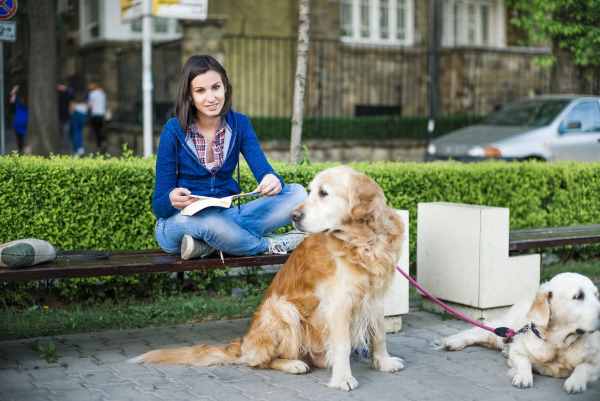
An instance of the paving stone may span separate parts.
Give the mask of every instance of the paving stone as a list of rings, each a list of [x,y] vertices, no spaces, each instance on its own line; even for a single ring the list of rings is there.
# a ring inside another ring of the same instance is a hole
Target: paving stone
[[[243,334],[248,326],[248,319],[122,331],[0,342],[0,400],[37,401],[128,401],[264,401],[294,400],[307,401],[370,400],[385,401],[469,400],[504,401],[600,401],[600,381],[590,385],[586,393],[570,396],[562,388],[563,380],[535,375],[533,389],[520,390],[511,386],[505,358],[497,351],[474,347],[458,352],[439,351],[432,348],[432,342],[440,336],[454,333],[468,326],[456,320],[442,320],[438,315],[413,311],[404,319],[404,331],[388,336],[388,348],[391,354],[404,358],[407,366],[403,371],[392,374],[372,370],[368,361],[352,359],[352,370],[360,385],[355,391],[347,393],[326,387],[332,373],[326,369],[315,369],[305,375],[292,375],[281,372],[237,366],[200,367],[128,364],[127,359],[157,347],[178,346],[199,343],[224,343]],[[35,341],[55,342],[59,356],[59,363],[47,364],[32,348]]]
[[[45,390],[31,390],[29,391],[14,391],[9,393],[5,395],[7,397],[5,401],[52,401],[50,397],[51,395],[49,391]]]

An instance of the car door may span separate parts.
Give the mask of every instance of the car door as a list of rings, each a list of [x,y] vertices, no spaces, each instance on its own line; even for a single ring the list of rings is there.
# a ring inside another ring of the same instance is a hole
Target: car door
[[[553,160],[599,161],[600,161],[600,103],[596,100],[583,100],[574,106],[560,124],[558,136],[551,146]]]

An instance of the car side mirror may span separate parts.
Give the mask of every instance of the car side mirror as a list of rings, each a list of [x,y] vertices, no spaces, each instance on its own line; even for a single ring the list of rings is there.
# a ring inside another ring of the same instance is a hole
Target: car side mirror
[[[572,130],[577,130],[581,129],[582,125],[581,121],[574,120],[572,121],[564,121],[560,124],[559,129],[559,133],[562,134]]]

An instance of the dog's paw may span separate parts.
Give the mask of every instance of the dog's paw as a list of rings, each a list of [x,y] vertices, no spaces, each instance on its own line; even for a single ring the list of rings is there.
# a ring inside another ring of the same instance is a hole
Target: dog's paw
[[[304,362],[300,360],[295,360],[289,362],[286,367],[286,371],[289,373],[294,374],[303,374],[307,373],[311,370],[310,369],[309,365]]]
[[[567,393],[573,394],[583,392],[587,390],[587,382],[584,378],[583,381],[579,376],[571,375],[564,383],[563,387]]]
[[[524,373],[516,373],[512,378],[512,385],[518,388],[519,388],[523,389],[532,387],[533,383],[533,376],[531,372],[526,372]]]
[[[393,357],[386,357],[382,358],[374,358],[373,363],[374,368],[380,371],[385,372],[395,372],[404,369],[404,362],[401,358]]]
[[[351,374],[340,378],[331,378],[330,382],[328,383],[328,387],[339,389],[346,391],[350,391],[358,387],[358,382]]]
[[[456,336],[449,336],[436,340],[433,344],[436,349],[451,351],[459,351],[464,349],[466,345],[464,341],[460,337]]]

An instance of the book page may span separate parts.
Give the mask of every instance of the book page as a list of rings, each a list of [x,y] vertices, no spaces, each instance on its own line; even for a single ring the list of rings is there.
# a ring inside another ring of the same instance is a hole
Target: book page
[[[208,207],[214,206],[226,208],[230,207],[232,201],[232,197],[218,198],[206,197],[198,196],[198,200],[184,208],[181,212],[182,215],[187,216],[191,216]]]
[[[229,208],[231,204],[234,199],[246,197],[251,196],[256,196],[261,194],[257,191],[253,192],[243,193],[221,198],[216,198],[191,194],[188,196],[199,199],[198,200],[184,208],[181,212],[182,215],[187,216],[191,216],[208,207],[214,206],[218,207]]]

